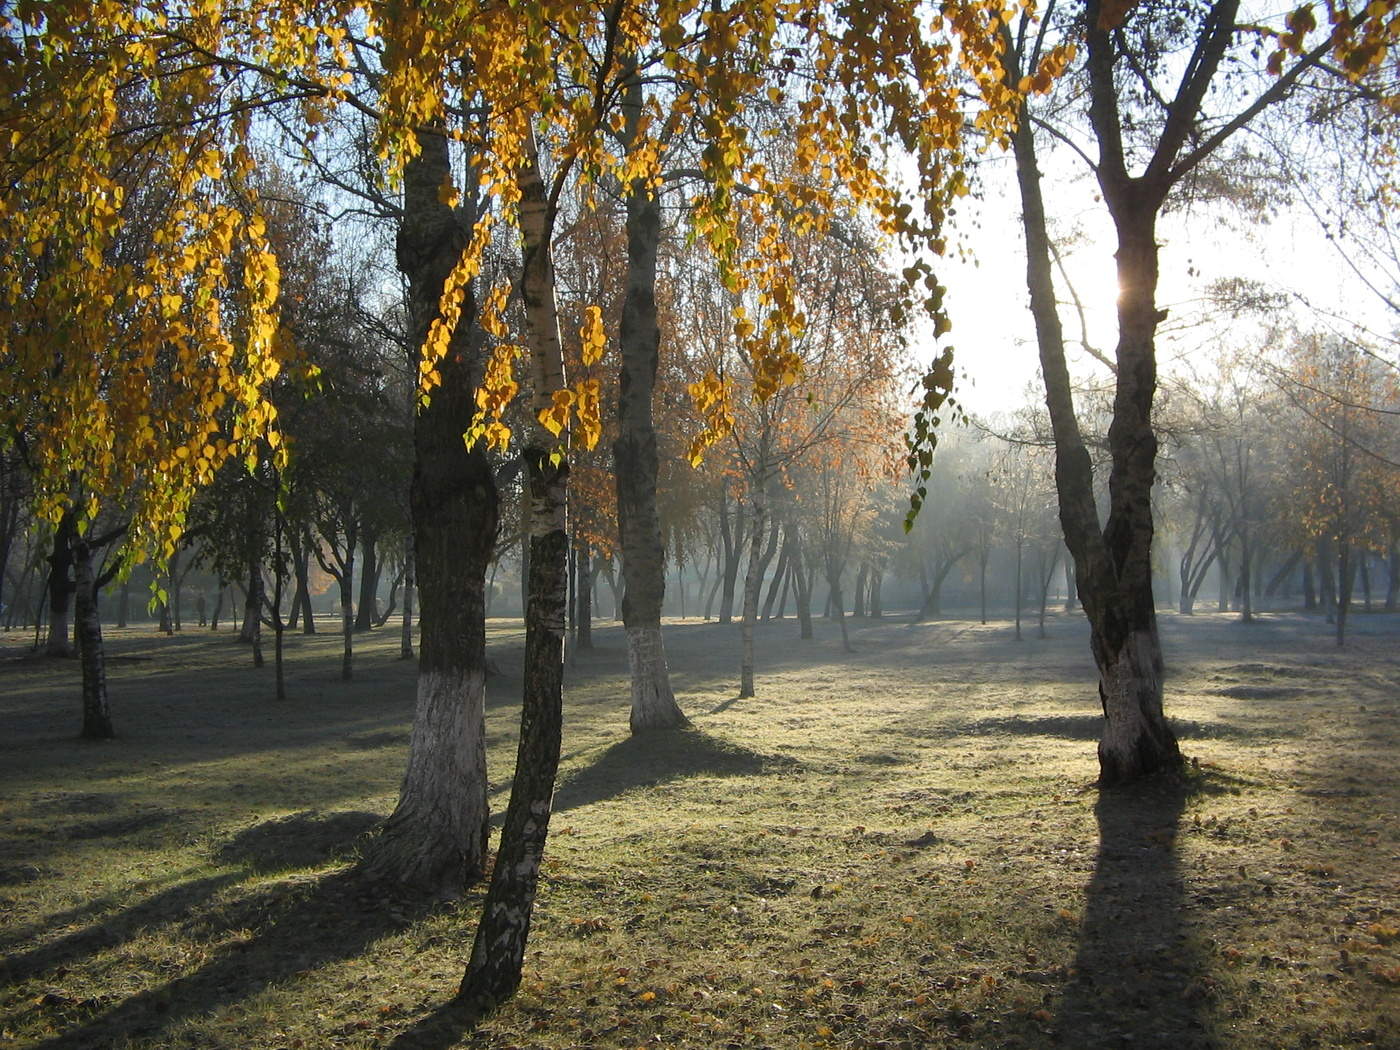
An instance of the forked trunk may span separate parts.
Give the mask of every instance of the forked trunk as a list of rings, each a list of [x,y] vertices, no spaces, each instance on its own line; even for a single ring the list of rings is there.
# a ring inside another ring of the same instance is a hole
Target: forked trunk
[[[105,676],[105,662],[98,604],[97,588],[90,545],[79,540],[73,547],[73,555],[78,643],[82,675],[83,718],[81,737],[88,739],[108,739],[115,736],[110,714]]]
[[[475,408],[475,391],[483,366],[483,335],[477,325],[473,288],[466,287],[461,314],[439,367],[440,381],[414,422],[414,470],[411,489],[412,547],[421,615],[417,695],[408,766],[395,810],[369,848],[363,865],[367,874],[421,895],[456,896],[483,871],[488,829],[487,777],[484,736],[485,670],[485,582],[499,521],[496,481],[483,448],[466,449],[461,435]],[[419,140],[423,151],[405,167],[404,215],[397,241],[398,264],[409,283],[409,310],[416,347],[421,347],[438,310],[443,284],[465,245],[466,234],[459,218],[438,197],[450,171],[446,138],[423,133]]]
[[[1100,172],[1100,180],[1118,235],[1117,263],[1119,283],[1116,393],[1109,439],[1111,458],[1109,519],[1101,529],[1095,501],[1092,466],[1075,413],[1053,283],[1053,271],[1032,124],[1024,111],[1013,140],[1027,249],[1027,279],[1056,450],[1056,481],[1061,525],[1074,561],[1078,590],[1091,628],[1091,645],[1098,669],[1104,721],[1099,749],[1100,784],[1109,785],[1180,764],[1177,742],[1162,713],[1161,649],[1156,627],[1151,574],[1152,515],[1151,498],[1157,442],[1150,420],[1156,379],[1155,352],[1157,257],[1154,224],[1166,188]],[[1090,68],[1094,108],[1091,115],[1099,132],[1114,119],[1107,34],[1090,26]],[[1007,74],[1018,76],[1013,62]]]

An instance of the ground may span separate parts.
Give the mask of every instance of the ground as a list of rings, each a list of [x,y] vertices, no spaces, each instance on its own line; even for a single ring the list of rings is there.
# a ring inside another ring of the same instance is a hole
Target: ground
[[[361,884],[351,866],[358,842],[391,810],[407,755],[414,665],[397,661],[398,631],[359,636],[355,682],[338,682],[339,639],[289,637],[289,700],[274,701],[271,667],[256,671],[229,633],[110,631],[115,742],[80,742],[76,662],[28,658],[18,634],[5,635],[0,678],[0,1048],[577,1047],[1194,1048],[1400,1047],[1400,617],[1356,615],[1350,644],[1339,651],[1321,619],[1280,613],[1248,626],[1222,615],[1163,616],[1169,711],[1189,761],[1185,774],[1106,794],[1094,788],[1097,702],[1081,618],[1053,616],[1047,638],[1014,642],[1007,623],[854,621],[852,655],[829,623],[807,644],[790,620],[760,628],[758,696],[737,700],[738,627],[668,622],[674,683],[694,730],[630,738],[624,636],[606,625],[568,670],[564,762],[523,990],[512,1004],[472,1031],[445,1008],[460,978],[481,896],[421,904]],[[494,621],[488,722],[494,810],[504,811],[514,750],[522,641],[518,621]]]

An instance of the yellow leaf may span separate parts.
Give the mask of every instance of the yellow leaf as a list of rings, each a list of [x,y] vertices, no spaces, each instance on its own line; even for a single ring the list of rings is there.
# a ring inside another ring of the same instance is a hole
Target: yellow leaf
[[[592,365],[601,359],[605,344],[605,336],[603,328],[600,307],[591,304],[585,310],[583,323],[580,328],[581,356],[584,365]]]

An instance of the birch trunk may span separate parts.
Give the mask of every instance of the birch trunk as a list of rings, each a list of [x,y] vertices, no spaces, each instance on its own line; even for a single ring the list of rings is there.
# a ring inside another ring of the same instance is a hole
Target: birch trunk
[[[568,539],[566,521],[568,461],[539,421],[533,421],[524,455],[530,490],[530,561],[521,724],[515,774],[495,865],[459,997],[473,1013],[483,1013],[510,998],[519,986],[549,821],[561,739]],[[553,392],[566,388],[550,252],[553,215],[542,179],[532,132],[525,132],[526,158],[519,175],[523,259],[521,287],[532,366],[535,415],[552,404]]]
[[[632,183],[626,196],[627,280],[619,330],[620,362],[618,414],[619,433],[614,448],[618,524],[624,589],[622,607],[631,683],[630,729],[634,733],[689,725],[671,688],[660,618],[665,595],[665,555],[656,503],[658,463],[657,440],[653,419],[653,400],[659,360],[660,335],[655,294],[661,219],[659,202],[641,178]],[[642,87],[633,67],[623,106],[628,143],[635,141],[642,115]]]

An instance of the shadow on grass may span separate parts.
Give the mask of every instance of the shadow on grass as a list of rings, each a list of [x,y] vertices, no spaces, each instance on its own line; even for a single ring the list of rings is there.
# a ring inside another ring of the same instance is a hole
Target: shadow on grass
[[[44,923],[45,928],[60,928],[85,919],[93,919],[91,924],[32,950],[8,956],[0,965],[0,983],[17,984],[100,952],[126,944],[145,932],[187,919],[224,888],[242,881],[244,874],[227,873],[181,883],[161,891],[115,915],[102,918],[96,917],[110,901],[99,902],[50,917]]]
[[[1073,975],[1060,998],[1055,1023],[1060,1043],[1085,1048],[1156,1048],[1160,1050],[1191,1050],[1212,1045],[1208,1021],[1210,988],[1185,915],[1185,897],[1176,846],[1180,819],[1193,787],[1183,778],[1167,774],[1127,787],[1101,791],[1095,809],[1099,832],[1099,849],[1087,893]]]
[[[450,999],[409,1028],[402,1032],[387,1046],[387,1050],[445,1050],[457,1046],[462,1037],[475,1029],[482,1019],[479,1013],[463,1002],[456,999]]]
[[[243,865],[259,873],[265,873],[322,866],[332,860],[342,859],[352,853],[357,840],[382,821],[381,815],[360,811],[344,811],[326,814],[310,810],[284,817],[263,821],[241,831],[216,852],[220,862]]]
[[[653,731],[631,736],[607,748],[588,766],[567,776],[556,792],[554,811],[560,812],[618,796],[628,790],[696,776],[751,776],[792,768],[797,764],[794,759],[756,752],[693,728]]]
[[[153,1036],[185,1019],[213,1013],[322,966],[362,954],[374,941],[405,929],[428,913],[431,904],[403,904],[389,907],[381,892],[348,870],[325,875],[282,880],[263,887],[201,920],[223,934],[236,934],[221,944],[201,968],[134,995],[36,1045],[43,1050],[88,1050]],[[248,938],[238,938],[236,931],[252,929]]]
[[[1004,734],[1014,736],[1048,736],[1080,741],[1098,741],[1102,733],[1103,717],[1098,714],[1058,716],[1009,716],[985,719],[950,728],[949,735],[971,734],[976,735]],[[1183,742],[1211,738],[1247,740],[1279,736],[1277,732],[1242,727],[1220,722],[1204,723],[1173,718],[1170,725]]]

